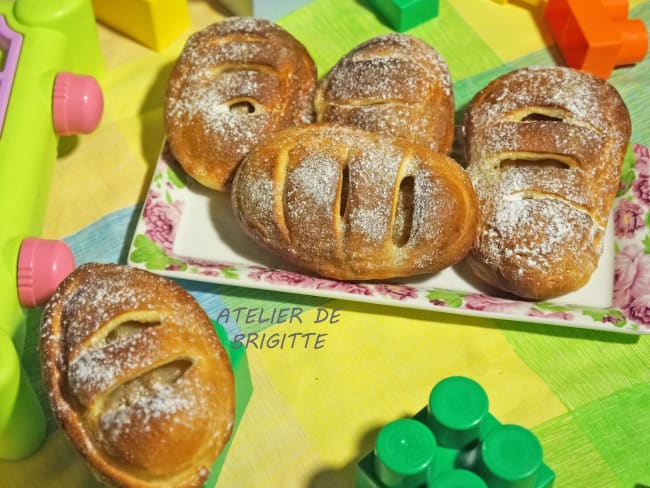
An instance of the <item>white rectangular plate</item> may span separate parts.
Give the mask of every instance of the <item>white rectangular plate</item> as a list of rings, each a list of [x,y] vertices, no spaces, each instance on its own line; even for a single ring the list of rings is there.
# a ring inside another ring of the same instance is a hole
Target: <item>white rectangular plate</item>
[[[650,334],[650,324],[638,319],[648,310],[639,310],[638,297],[634,296],[634,283],[614,279],[617,273],[634,274],[637,257],[636,251],[644,249],[644,242],[650,242],[646,226],[631,233],[616,230],[613,218],[607,230],[605,249],[597,269],[588,284],[579,290],[549,302],[532,302],[500,298],[491,290],[478,283],[462,264],[432,275],[380,282],[358,283],[341,282],[304,275],[264,251],[241,230],[233,215],[228,194],[206,189],[187,176],[165,145],[157,163],[129,251],[128,264],[171,277],[238,286],[437,311],[505,320],[533,322],[637,334]],[[619,211],[619,202],[631,202],[632,182],[618,199],[614,214]],[[635,151],[628,154],[634,172],[634,158],[644,157],[644,146],[635,146]]]

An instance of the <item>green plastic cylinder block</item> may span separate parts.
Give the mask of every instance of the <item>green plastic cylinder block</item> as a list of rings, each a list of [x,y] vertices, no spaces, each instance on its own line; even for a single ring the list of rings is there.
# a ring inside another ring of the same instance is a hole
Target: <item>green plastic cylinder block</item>
[[[438,488],[487,488],[487,486],[483,480],[477,475],[470,471],[462,469],[453,469],[444,472],[438,476],[434,478],[433,482],[431,486]]]
[[[430,478],[430,471],[433,465],[437,444],[435,438],[429,429],[422,423],[412,419],[401,419],[390,423],[383,427],[377,436],[375,451],[375,470],[378,478],[385,486],[393,488],[414,488],[428,485]]]
[[[481,447],[481,461],[478,468],[482,473],[490,488],[534,488],[537,484],[539,471],[542,465],[542,448],[537,438],[528,430],[518,425],[500,425],[490,431],[484,440]]]
[[[452,376],[441,381],[433,388],[430,394],[427,416],[427,423],[432,430],[440,446],[456,449],[461,449],[478,440],[480,436],[482,424],[488,416],[488,397],[484,390],[478,383],[471,379],[459,376]]]

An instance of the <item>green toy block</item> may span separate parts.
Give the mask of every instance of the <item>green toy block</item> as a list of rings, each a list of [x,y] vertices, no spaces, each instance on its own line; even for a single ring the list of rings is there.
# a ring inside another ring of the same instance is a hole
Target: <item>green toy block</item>
[[[0,182],[5,183],[0,194],[0,318],[0,460],[15,460],[29,456],[39,447],[45,436],[45,416],[20,362],[26,333],[26,313],[19,300],[18,267],[21,245],[26,237],[40,237],[59,140],[54,125],[54,88],[56,76],[63,72],[98,75],[103,72],[103,60],[90,0],[0,0]]]
[[[428,404],[412,418],[400,419],[385,425],[378,434],[374,450],[361,458],[356,467],[356,488],[418,488],[429,486],[436,488],[551,488],[555,478],[553,471],[543,463],[542,447],[532,432],[518,425],[501,423],[488,412],[488,398],[483,388],[472,379],[454,375],[443,380],[432,389]]]
[[[40,445],[45,436],[46,428],[45,415],[22,365],[19,357],[10,338],[0,329],[0,459],[13,460],[24,458],[34,452]]]
[[[390,27],[399,32],[403,32],[429,20],[438,16],[439,12],[439,0],[367,0],[370,7],[377,11]]]
[[[220,473],[235,435],[251,396],[253,389],[246,354],[246,349],[241,347],[235,348],[229,339],[225,330],[221,325],[213,321],[214,326],[219,338],[226,349],[232,366],[234,376],[235,388],[235,417],[231,437],[213,465],[211,471],[208,481],[204,484],[204,488],[213,488],[216,484]]]

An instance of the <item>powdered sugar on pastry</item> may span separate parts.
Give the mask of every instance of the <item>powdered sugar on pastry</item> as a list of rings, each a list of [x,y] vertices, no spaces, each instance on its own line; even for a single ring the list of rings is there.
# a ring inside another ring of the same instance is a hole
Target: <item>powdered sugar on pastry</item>
[[[477,191],[481,213],[478,234],[468,261],[477,275],[493,286],[526,298],[545,299],[572,291],[585,284],[595,269],[602,250],[602,239],[618,184],[624,155],[630,135],[630,118],[622,99],[611,85],[591,75],[567,68],[528,68],[509,73],[495,80],[475,96],[468,109],[464,126],[467,169]]]
[[[454,128],[454,104],[451,77],[446,63],[437,51],[420,39],[404,34],[391,33],[379,36],[362,43],[341,59],[320,82],[315,99],[317,121],[345,125],[406,138],[440,153],[447,154],[451,147]]]
[[[191,296],[178,285],[160,276],[125,266],[106,264],[86,264],[81,266],[62,283],[44,309],[40,347],[44,380],[56,419],[93,468],[121,486],[142,486],[144,479],[151,488],[167,486],[199,487],[206,479],[205,475],[230,436],[234,411],[234,385],[230,363],[208,317]]]
[[[219,190],[227,188],[238,164],[254,145],[262,141],[272,133],[286,127],[311,121],[313,112],[312,104],[316,82],[316,68],[306,49],[293,37],[274,23],[262,19],[229,17],[190,36],[169,77],[164,110],[166,128],[170,149],[185,171],[205,186]]]
[[[476,195],[462,168],[453,160],[398,138],[330,124],[312,124],[284,130],[254,148],[244,161],[233,182],[232,201],[235,215],[246,232],[264,247],[304,270],[338,279],[373,279],[435,272],[460,260],[467,252],[475,231],[476,213]]]

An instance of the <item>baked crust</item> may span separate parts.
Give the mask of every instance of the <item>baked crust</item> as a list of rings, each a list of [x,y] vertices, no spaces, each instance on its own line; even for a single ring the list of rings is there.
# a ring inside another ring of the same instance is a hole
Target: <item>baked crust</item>
[[[313,124],[290,128],[276,134],[252,150],[240,167],[234,180],[231,195],[234,212],[245,232],[267,249],[303,270],[339,280],[369,280],[436,272],[461,260],[468,251],[475,234],[477,214],[476,197],[470,181],[463,170],[454,160],[399,138],[331,124]]]
[[[361,44],[342,58],[338,62],[319,83],[315,99],[316,121],[346,125],[405,138],[439,153],[448,154],[451,149],[454,133],[454,101],[451,77],[446,62],[436,50],[421,40],[407,34],[391,33],[373,38]]]
[[[495,79],[473,98],[466,113],[464,126],[467,169],[478,195],[481,215],[478,234],[467,262],[478,276],[491,285],[524,298],[540,300],[565,294],[585,285],[597,266],[603,247],[603,238],[613,202],[619,183],[621,170],[631,131],[630,116],[622,98],[610,84],[592,75],[568,68],[523,68]]]
[[[185,171],[203,185],[218,190],[227,190],[235,168],[252,147],[276,131],[293,125],[311,122],[313,118],[313,98],[316,85],[316,66],[304,46],[281,27],[267,20],[243,17],[230,17],[190,35],[169,77],[164,110],[166,132],[171,150]]]
[[[56,419],[99,478],[114,486],[134,488],[199,487],[207,480],[212,465],[230,437],[234,418],[234,379],[228,356],[217,337],[209,318],[191,295],[174,282],[143,270],[112,264],[84,264],[64,280],[46,306],[43,314],[40,350],[44,384]]]

